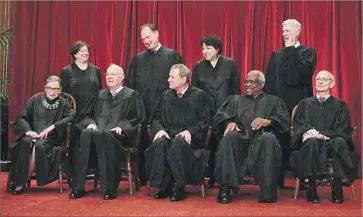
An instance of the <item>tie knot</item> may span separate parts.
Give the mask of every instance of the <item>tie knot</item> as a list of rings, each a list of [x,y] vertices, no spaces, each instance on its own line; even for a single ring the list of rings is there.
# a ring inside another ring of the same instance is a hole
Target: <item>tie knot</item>
[[[320,103],[323,103],[325,99],[324,97],[320,97],[319,100]]]
[[[181,98],[183,94],[179,92],[180,93],[177,93],[178,98]]]
[[[153,55],[156,55],[157,51],[158,50],[152,50]]]

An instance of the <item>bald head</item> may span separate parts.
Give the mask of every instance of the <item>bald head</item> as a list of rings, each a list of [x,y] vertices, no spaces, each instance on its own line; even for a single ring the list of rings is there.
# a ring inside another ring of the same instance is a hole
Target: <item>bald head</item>
[[[333,74],[328,71],[324,70],[318,72],[315,78],[316,84],[315,82],[317,92],[320,93],[329,93],[330,91],[333,87],[335,83],[335,80]]]
[[[115,90],[121,87],[124,79],[125,77],[123,69],[119,66],[115,64],[112,64],[107,68],[106,73],[106,81],[107,85],[111,90]]]

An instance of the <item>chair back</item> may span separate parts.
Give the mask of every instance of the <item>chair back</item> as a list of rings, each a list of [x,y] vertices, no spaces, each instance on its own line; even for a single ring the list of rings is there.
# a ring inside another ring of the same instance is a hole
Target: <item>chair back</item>
[[[292,111],[290,123],[291,124],[290,127],[290,136],[292,137],[294,134],[295,133],[294,128],[294,122],[298,106],[299,105],[295,105],[295,106]]]

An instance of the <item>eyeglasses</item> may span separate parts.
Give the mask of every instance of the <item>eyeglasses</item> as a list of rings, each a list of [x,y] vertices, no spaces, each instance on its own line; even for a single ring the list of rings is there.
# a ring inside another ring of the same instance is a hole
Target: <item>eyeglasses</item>
[[[121,73],[106,73],[106,76],[113,76],[123,74]]]
[[[61,89],[62,88],[57,88],[47,87],[46,85],[45,89],[46,91],[51,92],[51,91],[55,92],[59,92]]]
[[[259,84],[261,81],[259,80],[244,80],[244,84],[248,84],[255,85]]]
[[[317,78],[314,80],[319,81],[321,81],[326,82],[331,80],[333,79],[327,78]]]

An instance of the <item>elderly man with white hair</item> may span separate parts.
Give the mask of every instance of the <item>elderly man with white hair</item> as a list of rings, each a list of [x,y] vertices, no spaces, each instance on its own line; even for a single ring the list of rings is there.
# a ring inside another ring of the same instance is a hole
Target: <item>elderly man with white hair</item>
[[[237,191],[243,181],[243,177],[250,174],[254,176],[255,180],[260,187],[260,195],[259,202],[266,203],[272,203],[277,201],[277,180],[280,174],[282,155],[281,148],[278,139],[281,134],[288,132],[289,128],[289,116],[283,101],[278,97],[267,94],[263,92],[265,78],[263,73],[256,70],[252,70],[247,75],[244,82],[245,91],[245,95],[235,95],[231,96],[225,101],[217,112],[213,120],[213,128],[222,138],[219,144],[216,159],[215,180],[220,186],[217,202],[223,203],[227,203],[231,202],[230,190]]]
[[[300,44],[299,38],[301,33],[301,25],[296,19],[287,19],[282,24],[282,30],[284,43],[285,47],[272,52],[267,68],[266,77],[266,83],[264,89],[266,93],[280,97],[284,102],[289,113],[291,115],[293,108],[303,99],[313,95],[312,78],[317,62],[317,55],[315,49]],[[291,138],[288,133],[282,136],[281,141],[283,149],[283,169],[289,169],[288,158],[290,151]],[[280,187],[284,187],[283,176],[281,176],[279,182]]]
[[[84,196],[85,192],[86,173],[88,165],[89,155],[91,145],[95,146],[97,153],[98,163],[102,188],[106,189],[104,197],[105,200],[115,199],[117,194],[117,188],[119,184],[121,176],[121,163],[126,157],[126,149],[136,145],[137,127],[144,119],[145,114],[143,102],[138,92],[129,88],[121,86],[125,77],[123,69],[115,64],[111,64],[106,72],[106,80],[108,88],[102,90],[97,93],[94,98],[90,100],[81,114],[79,123],[76,126],[81,130],[80,145],[76,150],[75,155],[75,159],[74,176],[72,182],[72,191],[69,197],[71,199],[76,199]]]
[[[295,120],[294,119],[295,134],[293,137],[293,147],[294,151],[291,156],[291,161],[295,174],[302,179],[308,178],[309,182],[309,187],[307,193],[307,202],[318,203],[319,199],[316,190],[316,177],[321,174],[329,155],[333,160],[332,203],[343,203],[343,188],[342,179],[346,174],[350,182],[354,180],[357,173],[358,159],[358,155],[355,151],[355,146],[351,138],[352,130],[348,109],[344,101],[331,96],[331,90],[335,84],[334,77],[330,72],[324,70],[315,75],[317,95],[303,100],[298,104]]]

